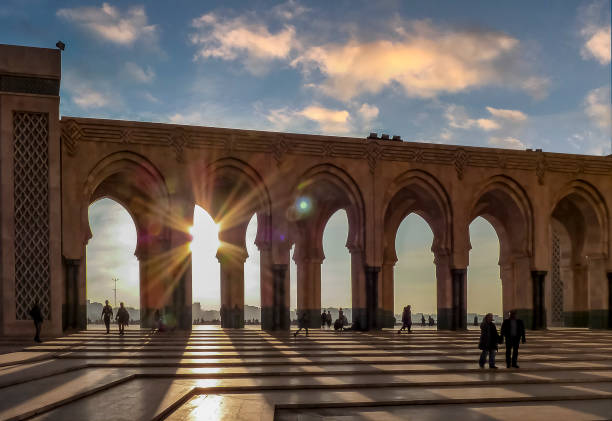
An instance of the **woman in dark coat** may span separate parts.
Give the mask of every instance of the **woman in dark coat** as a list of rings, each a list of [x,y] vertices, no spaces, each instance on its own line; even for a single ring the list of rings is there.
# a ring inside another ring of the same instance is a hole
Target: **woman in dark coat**
[[[116,317],[117,322],[119,326],[119,334],[123,336],[124,332],[125,326],[129,324],[129,314],[127,310],[124,306],[124,302],[120,302],[120,307],[117,312]]]
[[[498,344],[501,342],[501,338],[498,334],[495,324],[493,322],[493,315],[489,312],[485,317],[481,325],[480,324],[481,334],[479,344],[479,349],[482,350],[479,362],[479,367],[484,368],[488,353],[489,359],[489,367],[493,369],[498,369],[495,365],[495,355],[498,348]]]

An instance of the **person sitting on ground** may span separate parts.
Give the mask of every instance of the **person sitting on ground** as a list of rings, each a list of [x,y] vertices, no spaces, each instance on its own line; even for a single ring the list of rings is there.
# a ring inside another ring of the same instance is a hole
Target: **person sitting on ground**
[[[524,324],[522,320],[516,318],[516,310],[511,310],[509,313],[509,318],[503,321],[502,326],[500,330],[502,339],[506,341],[506,364],[507,368],[513,367],[514,368],[519,368],[518,363],[518,356],[519,342],[526,343]]]
[[[402,327],[398,330],[398,334],[400,334],[404,329],[408,329],[408,333],[411,333],[411,327],[412,323],[411,316],[411,307],[412,306],[408,305],[404,307],[402,315]]]
[[[125,326],[129,325],[129,314],[124,306],[124,302],[120,302],[120,307],[117,312],[116,318],[119,328],[119,334],[122,335],[124,334]]]
[[[41,344],[40,334],[43,321],[43,317],[39,302],[37,298],[29,312],[29,314],[32,318],[35,328],[35,334],[34,341]]]
[[[105,300],[105,305],[102,310],[101,316],[103,320],[106,327],[106,333],[109,334],[110,330],[110,326],[111,320],[113,313],[112,307],[109,304],[109,300]]]
[[[332,317],[330,312],[329,309],[326,315],[326,320],[327,328],[330,329],[332,324]]]
[[[484,368],[488,353],[489,359],[489,367],[493,369],[497,369],[495,362],[495,355],[502,338],[498,334],[497,329],[493,321],[493,317],[492,313],[488,313],[485,317],[481,325],[480,324],[481,334],[478,348],[482,351],[479,361],[479,367]]]
[[[298,330],[294,333],[294,337],[304,328],[306,332],[306,336],[308,336],[308,326],[309,318],[308,313],[306,310],[302,310],[298,318]]]

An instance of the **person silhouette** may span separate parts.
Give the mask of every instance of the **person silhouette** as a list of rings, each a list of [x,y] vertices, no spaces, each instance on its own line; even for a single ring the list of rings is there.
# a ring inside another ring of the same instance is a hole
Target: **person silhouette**
[[[119,334],[123,336],[124,332],[125,326],[129,324],[129,314],[124,306],[124,302],[120,302],[120,307],[117,311],[116,319],[119,327]]]
[[[294,333],[294,337],[298,335],[299,332],[304,328],[306,332],[306,336],[308,336],[308,324],[309,320],[308,313],[306,310],[304,310],[300,312],[300,316],[298,318],[298,330]]]
[[[502,340],[506,340],[506,364],[507,368],[513,367],[514,368],[519,368],[518,363],[518,354],[519,344],[521,341],[524,345],[526,341],[524,324],[522,320],[516,318],[516,310],[511,310],[509,313],[509,318],[502,323],[501,334]]]
[[[40,334],[43,321],[43,317],[41,309],[39,303],[38,299],[36,299],[30,311],[29,310],[29,315],[31,316],[34,323],[36,333],[35,334],[34,341],[41,344]]]
[[[411,316],[411,307],[412,306],[408,305],[404,307],[402,315],[402,327],[398,330],[398,334],[400,334],[404,329],[408,329],[408,333],[411,333],[411,327],[412,323]]]
[[[421,326],[424,327],[425,327],[426,323],[426,321],[424,315],[422,314],[421,322]]]
[[[331,327],[332,321],[332,317],[330,312],[329,309],[326,315],[326,320],[327,328],[330,329]]]
[[[113,311],[111,305],[110,307],[109,302],[110,301],[106,300],[105,305],[102,310],[101,317],[105,323],[107,335],[110,331],[110,327],[111,319],[113,315]]]
[[[497,369],[495,362],[495,355],[498,348],[498,344],[501,343],[501,338],[498,334],[497,329],[493,321],[493,317],[492,313],[488,313],[480,326],[481,334],[478,347],[482,352],[479,361],[479,366],[483,369],[488,353],[489,359],[489,367],[493,369]]]

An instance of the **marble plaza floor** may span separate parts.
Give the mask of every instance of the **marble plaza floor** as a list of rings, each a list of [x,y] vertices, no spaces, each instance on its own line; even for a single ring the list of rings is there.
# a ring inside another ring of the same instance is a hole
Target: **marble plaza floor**
[[[266,333],[254,328],[233,331],[198,326],[189,334],[179,332],[156,334],[131,327],[122,338],[115,331],[109,335],[97,328],[35,344],[28,338],[0,338],[0,399],[0,419],[73,420],[280,420],[284,421],[345,420],[587,420],[612,419],[612,332],[575,329],[562,329],[527,333],[527,344],[521,347],[520,369],[505,369],[504,355],[498,354],[498,370],[480,369],[477,364],[477,330],[456,333],[422,329],[410,334],[397,335],[392,331],[365,333],[311,330],[309,337]]]

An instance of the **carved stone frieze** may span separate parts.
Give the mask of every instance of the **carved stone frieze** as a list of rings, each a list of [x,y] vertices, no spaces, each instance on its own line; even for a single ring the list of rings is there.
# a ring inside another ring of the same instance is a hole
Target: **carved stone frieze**
[[[273,149],[272,153],[278,167],[282,164],[283,159],[289,148],[288,145],[283,136],[279,136],[273,148]]]
[[[61,125],[61,139],[64,146],[69,156],[73,156],[77,155],[79,143],[83,135],[82,131],[78,123],[74,120],[69,120]]]
[[[467,152],[461,148],[456,151],[455,155],[454,164],[458,179],[462,180],[464,175],[464,171],[468,164],[469,158]]]
[[[188,140],[186,132],[182,127],[179,127],[174,130],[171,135],[169,139],[170,144],[174,148],[176,160],[180,163],[184,162],[184,147]]]
[[[367,145],[366,154],[370,171],[373,174],[376,168],[377,164],[382,152],[380,147],[377,143],[371,142]]]
[[[542,152],[538,152],[538,158],[536,162],[536,173],[538,180],[539,185],[543,185],[545,181],[545,177],[547,166],[546,167],[546,162],[544,156]]]

